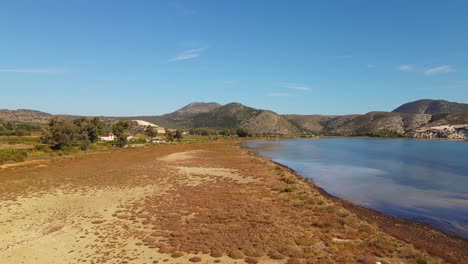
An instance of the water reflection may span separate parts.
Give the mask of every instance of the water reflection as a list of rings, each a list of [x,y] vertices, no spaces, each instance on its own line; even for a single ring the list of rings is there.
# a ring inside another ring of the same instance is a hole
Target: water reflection
[[[356,203],[382,212],[427,223],[443,231],[468,238],[468,142],[433,141],[404,139],[400,140],[356,139],[322,139],[313,140],[263,141],[246,143],[246,145],[261,154],[292,168],[305,177],[313,179],[315,183],[333,195],[350,200]]]

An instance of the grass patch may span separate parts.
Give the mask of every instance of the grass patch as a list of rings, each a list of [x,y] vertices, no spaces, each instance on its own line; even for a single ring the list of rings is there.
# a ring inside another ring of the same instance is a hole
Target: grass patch
[[[219,258],[223,256],[223,252],[219,250],[212,250],[210,256],[215,258]]]
[[[282,188],[280,191],[280,192],[285,193],[289,193],[294,192],[294,188],[292,187],[284,187],[286,188]]]
[[[0,136],[0,144],[10,144],[10,145],[14,144],[18,144],[33,145],[40,144],[40,139],[39,137],[23,136]]]
[[[290,177],[287,177],[283,175],[282,177],[281,175],[280,181],[281,181],[287,184],[292,184],[296,183],[295,179],[291,179]]]
[[[285,258],[284,256],[277,251],[275,250],[270,250],[267,255],[272,259],[275,260],[281,260]]]
[[[251,264],[257,264],[258,262],[258,260],[254,258],[250,257],[246,257],[244,260],[246,263]]]
[[[188,260],[191,262],[201,262],[201,258],[196,256],[191,258]]]
[[[0,164],[2,164],[9,161],[16,162],[21,162],[25,160],[28,154],[29,153],[25,150],[15,149],[3,149],[5,150],[0,150]]]
[[[309,247],[313,245],[314,243],[315,242],[311,239],[306,237],[303,237],[296,239],[296,241],[295,241],[298,246],[307,247]]]
[[[242,251],[236,250],[231,252],[227,255],[231,258],[234,259],[243,259],[244,257],[244,255]]]
[[[178,258],[183,256],[183,253],[179,252],[175,252],[177,253],[174,253],[170,256],[173,258]]]
[[[427,264],[428,262],[424,259],[418,259],[416,263],[419,264]]]

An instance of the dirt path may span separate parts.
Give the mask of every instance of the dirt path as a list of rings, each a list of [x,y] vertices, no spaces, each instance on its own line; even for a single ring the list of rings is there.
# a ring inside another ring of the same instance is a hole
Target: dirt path
[[[0,263],[187,263],[199,261],[203,263],[366,263],[443,263],[441,259],[434,258],[406,243],[395,239],[380,231],[376,226],[361,220],[338,203],[326,198],[315,189],[286,169],[266,160],[248,155],[233,143],[206,143],[155,147],[79,156],[72,159],[56,160],[0,169]]]

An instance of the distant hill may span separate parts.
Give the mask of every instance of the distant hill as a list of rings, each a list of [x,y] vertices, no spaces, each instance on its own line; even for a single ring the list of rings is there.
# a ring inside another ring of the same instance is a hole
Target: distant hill
[[[285,118],[272,111],[257,109],[245,106],[239,103],[230,103],[217,108],[211,111],[194,116],[192,122],[192,127],[207,127],[219,129],[244,127],[252,132],[270,134],[278,134],[289,135],[298,134],[300,131]]]
[[[404,104],[391,112],[371,112],[361,115],[339,115],[335,116],[319,115],[280,115],[272,111],[253,108],[237,103],[231,103],[224,105],[212,102],[208,103],[196,102],[183,107],[171,113],[158,116],[106,117],[101,117],[110,122],[120,119],[141,120],[155,124],[162,127],[187,129],[194,128],[233,129],[242,127],[258,134],[270,134],[293,135],[303,134],[322,135],[340,135],[345,136],[378,134],[383,130],[407,134],[418,129],[425,129],[437,126],[450,125],[468,124],[468,104],[455,103],[442,100],[435,100],[425,99]],[[0,110],[0,119],[11,121],[44,123],[55,116],[47,113],[30,110]],[[66,115],[56,115],[70,120],[80,116]]]
[[[369,113],[355,117],[335,127],[329,127],[328,133],[340,135],[363,135],[376,133],[382,130],[389,130],[404,133],[413,130],[429,123],[431,115],[419,114],[392,113],[386,112],[369,112]]]
[[[297,115],[291,114],[284,117],[301,130],[306,133],[317,134],[339,134],[338,129],[346,124],[355,118],[356,118],[362,115],[344,115],[340,116],[314,115]]]
[[[401,133],[405,133],[428,123],[431,119],[431,115],[417,114],[391,113],[387,112],[370,112],[363,115],[324,116],[316,115],[307,116],[289,115],[285,117],[304,131],[316,134],[333,135],[342,135],[347,136],[372,134],[384,129],[395,131]]]
[[[174,112],[159,116],[119,117],[115,119],[135,119],[142,120],[159,125],[163,127],[188,129],[193,128],[205,128],[220,129],[237,128],[242,127],[260,134],[277,134],[290,135],[299,134],[300,130],[296,126],[292,124],[285,118],[271,111],[257,109],[245,106],[239,103],[230,103],[222,106],[217,103],[192,103]]]
[[[463,112],[465,113],[444,113],[440,114],[432,115],[430,122],[430,126],[450,125],[467,124],[468,124],[468,112]]]
[[[53,115],[43,112],[32,110],[22,109],[14,110],[0,109],[0,118],[1,120],[10,121],[20,122],[37,123],[47,123],[52,116],[53,118]]]
[[[120,117],[115,119],[137,119],[142,120],[156,124],[163,127],[178,128],[191,128],[191,119],[193,116],[211,111],[221,106],[220,104],[212,102],[207,103],[201,102],[195,102],[181,108],[171,113],[166,114],[158,116],[147,116],[125,117]]]
[[[398,113],[423,114],[432,114],[430,115],[445,113],[453,113],[468,112],[468,104],[465,104],[440,100],[423,99],[404,104],[392,111]]]
[[[194,116],[198,114],[205,113],[209,112],[221,106],[221,104],[214,102],[207,103],[199,102],[193,102],[195,103],[191,103],[184,107],[172,113],[165,115],[167,116],[171,116],[177,118],[190,117]]]

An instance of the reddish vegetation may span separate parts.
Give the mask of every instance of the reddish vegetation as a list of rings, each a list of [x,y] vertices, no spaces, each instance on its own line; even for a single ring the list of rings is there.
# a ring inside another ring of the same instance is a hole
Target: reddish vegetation
[[[196,256],[191,258],[188,260],[191,262],[201,262],[201,258]]]
[[[129,238],[136,239],[138,248],[148,248],[155,251],[172,254],[171,258],[180,258],[184,255],[200,255],[189,258],[192,263],[229,255],[230,260],[241,259],[248,263],[256,263],[266,259],[282,260],[288,263],[362,263],[375,260],[384,263],[424,263],[443,263],[443,261],[390,236],[371,223],[359,219],[354,212],[362,214],[353,208],[320,194],[319,190],[287,169],[262,158],[249,155],[246,151],[231,143],[221,142],[187,144],[135,150],[127,150],[77,157],[73,160],[57,161],[47,168],[25,167],[8,171],[0,188],[0,195],[5,200],[14,200],[34,192],[45,192],[58,188],[84,192],[94,188],[117,188],[154,186],[160,190],[122,204],[115,210],[109,212],[110,219],[85,219],[94,227],[92,235],[97,235],[96,245],[89,245],[95,249],[100,261],[110,261],[110,250],[116,251],[120,245],[117,241],[107,244],[108,233],[115,240]],[[209,170],[204,175],[182,173],[176,167],[224,168],[246,177],[252,177],[258,181],[245,183],[231,178],[210,175]],[[178,160],[166,161],[159,159],[169,154],[203,149],[192,157]],[[121,258],[132,263],[132,258]],[[122,249],[119,254],[125,255]]]

